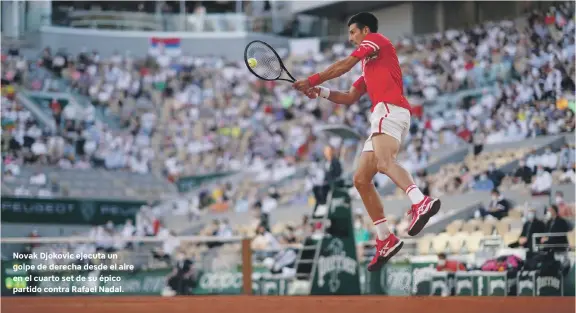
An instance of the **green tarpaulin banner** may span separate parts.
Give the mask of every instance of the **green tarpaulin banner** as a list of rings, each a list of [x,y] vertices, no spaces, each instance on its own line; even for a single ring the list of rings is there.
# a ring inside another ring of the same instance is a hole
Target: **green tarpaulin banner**
[[[104,224],[108,221],[112,221],[116,224],[124,223],[128,218],[133,219],[142,206],[146,202],[132,201],[115,201],[80,199],[46,199],[36,198],[6,197],[2,196],[1,201],[2,212],[1,217],[2,223],[30,223],[53,224],[96,225],[100,225]]]
[[[461,272],[457,273],[437,272],[426,266],[414,266],[408,263],[390,263],[379,272],[369,273],[365,271],[366,279],[363,294],[372,294],[406,296],[414,295],[427,296],[446,296],[453,290],[455,296],[511,296],[508,292],[510,285],[517,286],[517,296],[573,296],[566,286],[573,286],[574,276],[557,276],[541,275],[533,271],[522,271],[512,278],[504,272]],[[14,296],[13,289],[31,286],[40,287],[39,295],[84,295],[88,294],[129,295],[159,295],[163,291],[170,269],[145,270],[132,272],[123,271],[67,272],[42,272],[42,277],[58,276],[60,281],[44,281],[33,284],[22,279],[31,274],[27,272],[15,270],[13,266],[26,263],[19,261],[2,261],[2,296]],[[196,286],[192,291],[193,294],[203,295],[214,294],[226,294],[230,295],[242,293],[242,273],[238,271],[208,271],[199,274]],[[253,292],[257,295],[288,295],[294,279],[272,277],[259,273],[253,273]],[[62,278],[73,276],[75,281],[66,281]],[[120,280],[105,281],[107,277],[116,277]],[[85,277],[86,281],[77,281],[78,276]],[[574,274],[573,268],[570,273]]]
[[[204,183],[217,179],[235,174],[237,172],[218,172],[220,173],[215,173],[203,175],[189,176],[183,177],[179,179],[176,183],[179,192],[184,193],[189,191],[199,186]]]
[[[160,295],[166,286],[166,278],[173,270],[165,269],[134,271],[50,272],[45,272],[33,274],[25,271],[14,270],[14,265],[22,265],[28,262],[14,261],[2,261],[2,296],[47,295],[63,296],[80,295]],[[206,272],[199,274],[196,286],[192,290],[192,294],[204,295],[213,294],[226,294],[230,295],[242,293],[242,273],[238,271],[218,271],[216,272]],[[287,295],[293,279],[268,277],[258,273],[253,273],[253,293],[259,295]],[[15,288],[25,288],[30,286],[30,293],[14,293]],[[33,282],[33,280],[43,280],[40,282]],[[59,281],[53,281],[55,276]]]

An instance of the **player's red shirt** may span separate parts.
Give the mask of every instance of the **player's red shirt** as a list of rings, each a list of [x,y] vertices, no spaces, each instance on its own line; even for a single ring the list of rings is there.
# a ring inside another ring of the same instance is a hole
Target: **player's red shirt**
[[[377,104],[383,102],[405,108],[411,110],[410,105],[403,94],[403,83],[401,71],[395,48],[388,38],[378,33],[369,33],[359,46],[351,55],[362,60],[363,75],[352,85],[357,89],[363,92],[367,91],[372,103],[372,112]]]

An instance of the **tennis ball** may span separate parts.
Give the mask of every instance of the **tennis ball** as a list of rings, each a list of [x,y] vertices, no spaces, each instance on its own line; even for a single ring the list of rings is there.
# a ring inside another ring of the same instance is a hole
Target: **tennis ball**
[[[256,67],[257,65],[257,60],[254,58],[249,58],[248,61],[248,65],[252,68]]]

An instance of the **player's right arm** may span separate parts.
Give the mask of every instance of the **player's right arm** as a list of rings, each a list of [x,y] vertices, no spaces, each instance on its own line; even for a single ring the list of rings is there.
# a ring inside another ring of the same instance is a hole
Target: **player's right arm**
[[[307,92],[308,97],[314,98],[318,96],[328,99],[330,101],[338,104],[351,105],[357,102],[360,98],[366,91],[366,86],[362,75],[351,87],[349,91],[339,91],[329,90],[328,88],[320,86],[313,88],[312,92]]]
[[[351,87],[349,91],[345,92],[337,91],[331,91],[329,96],[327,99],[334,103],[347,105],[351,105],[357,102],[362,95],[355,87]]]

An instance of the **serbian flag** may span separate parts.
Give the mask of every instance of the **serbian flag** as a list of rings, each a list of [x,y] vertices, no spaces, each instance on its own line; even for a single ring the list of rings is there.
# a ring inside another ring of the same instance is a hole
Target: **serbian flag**
[[[149,51],[150,55],[157,56],[163,52],[167,55],[172,56],[179,56],[181,53],[181,39],[177,38],[167,38],[151,37],[150,42]]]

